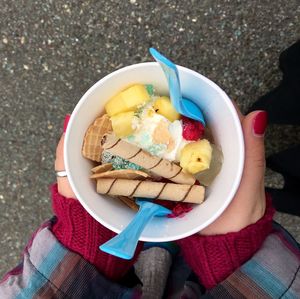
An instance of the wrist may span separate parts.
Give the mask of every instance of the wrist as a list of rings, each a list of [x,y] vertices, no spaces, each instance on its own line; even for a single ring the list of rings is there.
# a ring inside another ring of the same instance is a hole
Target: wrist
[[[265,239],[272,230],[272,219],[274,214],[274,210],[271,205],[270,199],[267,199],[267,205],[265,213],[263,217],[255,223],[248,226],[237,232],[208,236],[202,236],[197,234],[178,241],[178,243],[186,260],[193,270],[198,276],[200,281],[207,288],[212,288],[231,274],[239,267],[253,256],[253,255],[261,246]]]
[[[129,261],[120,259],[105,253],[99,250],[99,246],[115,236],[116,234],[109,230],[99,223],[87,213],[78,200],[71,198],[67,198],[61,195],[58,191],[58,185],[54,184],[51,188],[52,194],[52,202],[53,210],[57,218],[56,223],[52,226],[52,231],[58,240],[68,249],[79,254],[85,259],[92,264],[109,279],[117,280],[126,274],[133,264],[138,254],[142,247],[142,243],[140,241],[136,252],[135,257]]]

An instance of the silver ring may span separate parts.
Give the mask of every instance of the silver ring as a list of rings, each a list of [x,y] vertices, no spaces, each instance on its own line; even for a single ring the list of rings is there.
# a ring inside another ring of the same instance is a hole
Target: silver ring
[[[54,171],[56,172],[56,176],[59,177],[67,177],[67,172],[64,170],[60,171]]]

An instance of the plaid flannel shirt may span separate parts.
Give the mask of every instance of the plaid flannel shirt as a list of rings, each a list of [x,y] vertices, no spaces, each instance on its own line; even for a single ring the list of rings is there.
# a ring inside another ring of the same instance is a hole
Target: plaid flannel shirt
[[[60,244],[50,230],[51,222],[49,221],[40,227],[29,242],[23,253],[23,259],[20,265],[5,275],[0,284],[0,299],[41,298],[125,298],[142,298],[140,287],[128,288],[107,279],[79,255],[70,251]],[[200,298],[300,298],[300,253],[299,244],[278,224],[274,223],[274,232],[268,236],[260,250],[248,261],[213,289],[201,292]],[[199,298],[199,293],[193,290],[193,285],[188,283],[175,294],[166,294],[166,298]]]

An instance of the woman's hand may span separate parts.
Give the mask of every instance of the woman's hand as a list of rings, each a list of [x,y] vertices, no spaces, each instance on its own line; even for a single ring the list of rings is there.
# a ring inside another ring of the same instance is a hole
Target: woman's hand
[[[55,170],[56,171],[64,171],[65,169],[64,158],[64,154],[63,150],[64,146],[64,141],[66,128],[70,117],[68,114],[65,119],[64,126],[64,132],[61,137],[59,141],[56,149]],[[57,177],[58,191],[59,193],[65,197],[70,198],[76,198],[76,197],[70,185],[67,177]]]
[[[237,108],[236,108],[239,115],[243,131],[245,143],[245,163],[241,182],[237,192],[231,203],[219,218],[199,233],[202,235],[210,235],[225,234],[231,232],[237,232],[249,225],[254,223],[260,219],[265,213],[266,203],[264,185],[265,162],[264,143],[264,134],[267,123],[267,115],[265,111],[255,111],[244,117]]]

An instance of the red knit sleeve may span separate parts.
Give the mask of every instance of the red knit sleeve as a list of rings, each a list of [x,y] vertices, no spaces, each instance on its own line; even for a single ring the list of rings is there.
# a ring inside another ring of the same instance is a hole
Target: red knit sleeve
[[[99,223],[87,213],[78,200],[66,198],[58,193],[57,184],[51,185],[52,198],[52,205],[54,213],[57,217],[57,222],[52,226],[52,231],[58,240],[66,247],[70,250],[79,254],[85,259],[92,264],[103,274],[108,278],[113,280],[117,280],[124,276],[134,263],[138,255],[142,248],[142,243],[139,242],[134,258],[131,260],[127,260],[121,259],[100,251],[99,246],[107,241],[116,235],[115,233],[109,230]]]
[[[267,205],[265,215],[258,221],[254,224],[250,225],[238,232],[228,233],[223,235],[203,236],[196,234],[186,238],[177,241],[185,259],[198,277],[200,282],[207,288],[212,288],[231,274],[244,263],[251,258],[256,251],[260,248],[265,239],[272,230],[272,220],[274,213],[271,203],[271,199],[267,199]]]

